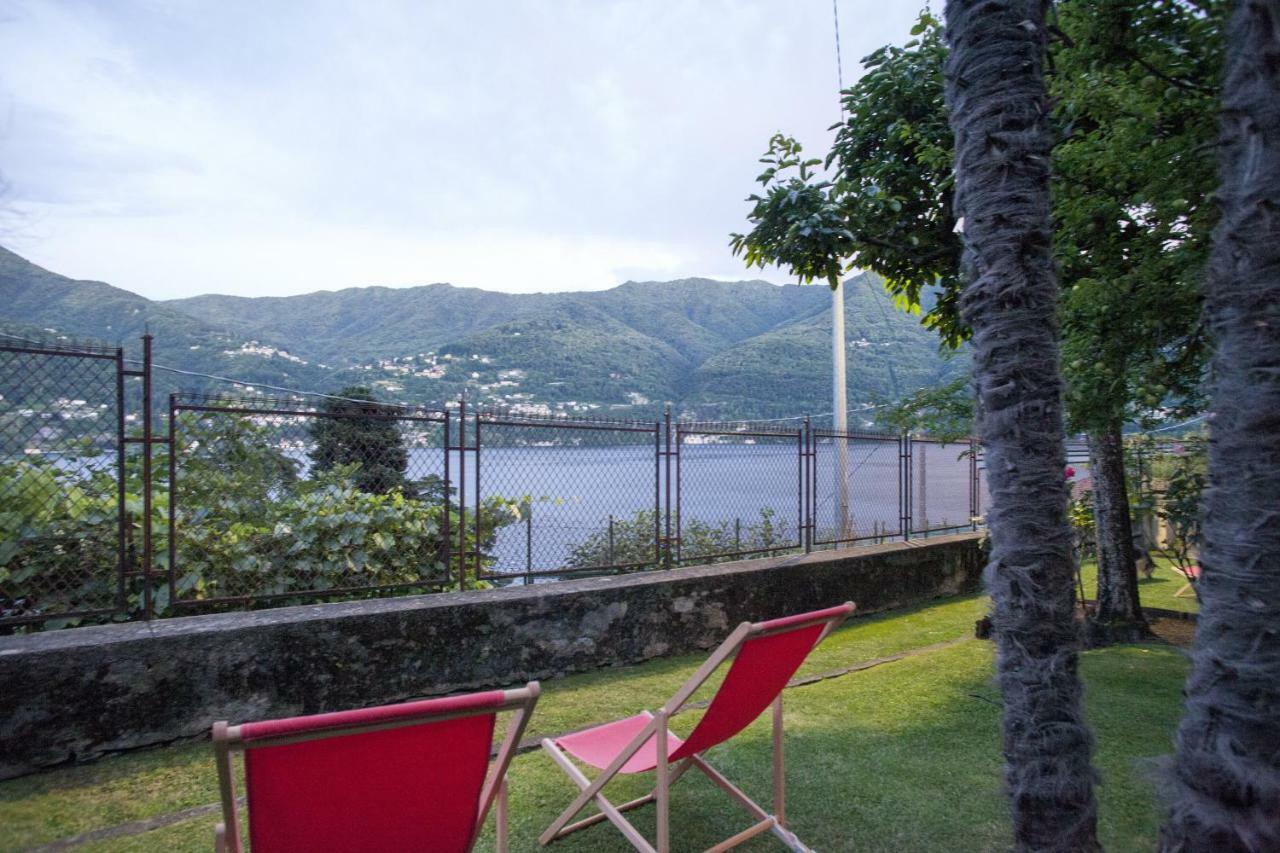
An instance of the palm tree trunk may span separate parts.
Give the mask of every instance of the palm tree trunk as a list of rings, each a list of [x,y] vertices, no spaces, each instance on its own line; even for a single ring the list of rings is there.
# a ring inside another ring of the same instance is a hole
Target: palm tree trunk
[[[946,93],[956,145],[956,213],[963,225],[966,284],[961,299],[962,316],[972,328],[979,433],[985,447],[991,497],[988,519],[992,541],[986,580],[992,595],[998,678],[1004,699],[1003,738],[1016,848],[1025,851],[1097,851],[1092,736],[1083,721],[1078,673],[1079,632],[1074,618],[1072,532],[1068,522],[1062,394],[1055,318],[1058,290],[1051,260],[1048,105],[1043,73],[1046,0],[949,0],[946,7],[949,54],[946,70]]]
[[[1093,482],[1098,571],[1096,609],[1088,625],[1090,644],[1099,645],[1115,642],[1133,642],[1146,637],[1148,630],[1140,605],[1133,537],[1125,475],[1123,442],[1120,422],[1114,421],[1104,429],[1090,435],[1090,465]]]
[[[1280,849],[1280,0],[1237,0],[1229,27],[1227,65],[1222,107],[1220,204],[1222,213],[1206,278],[1204,316],[1213,342],[1209,482],[1204,497],[1199,590],[1201,598],[1192,669],[1185,688],[1185,714],[1177,732],[1170,815],[1160,837],[1165,851],[1256,851]]]

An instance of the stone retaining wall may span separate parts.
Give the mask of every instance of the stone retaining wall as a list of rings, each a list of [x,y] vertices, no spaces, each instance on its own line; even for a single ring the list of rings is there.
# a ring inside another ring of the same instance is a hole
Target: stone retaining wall
[[[923,541],[629,575],[479,591],[304,606],[55,631],[0,640],[0,780],[69,761],[90,760],[106,753],[201,735],[218,719],[245,720],[380,704],[420,696],[515,683],[710,648],[737,624],[854,600],[863,614],[977,589],[982,568],[978,534],[967,534]]]

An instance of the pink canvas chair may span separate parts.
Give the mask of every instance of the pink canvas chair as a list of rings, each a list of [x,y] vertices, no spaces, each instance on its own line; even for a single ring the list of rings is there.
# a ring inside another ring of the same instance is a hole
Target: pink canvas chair
[[[1189,592],[1194,594],[1194,584],[1200,580],[1201,571],[1199,565],[1192,565],[1188,566],[1179,566],[1174,569],[1184,577],[1186,584],[1173,594],[1175,598],[1184,596]]]
[[[539,685],[533,681],[523,688],[417,701],[402,704],[229,726],[226,722],[215,723],[212,733],[221,791],[223,820],[215,829],[216,851],[242,852],[231,752],[243,751],[250,841],[253,853],[343,851],[470,851],[496,798],[497,850],[506,851],[506,770],[539,696]],[[515,711],[492,768],[489,762],[496,716],[501,711]]]
[[[771,831],[793,850],[808,850],[787,828],[785,819],[782,726],[782,690],[815,646],[854,611],[853,603],[755,624],[742,622],[658,712],[641,714],[542,742],[542,746],[582,792],[539,838],[543,845],[604,820],[612,822],[636,849],[650,853],[669,853],[669,789],[691,766],[701,770],[758,822],[711,848],[709,852],[727,850],[762,832]],[[741,732],[771,705],[773,710],[773,814],[768,812],[706,762],[704,752]],[[726,660],[734,660],[708,708],[686,741],[668,731],[667,721]],[[616,806],[603,796],[603,787],[618,774],[632,774],[656,770],[656,788],[644,797]],[[656,846],[651,844],[624,818],[622,813],[655,801],[657,810]],[[602,772],[592,781],[570,760],[569,755]],[[600,812],[571,824],[571,820],[592,801]]]

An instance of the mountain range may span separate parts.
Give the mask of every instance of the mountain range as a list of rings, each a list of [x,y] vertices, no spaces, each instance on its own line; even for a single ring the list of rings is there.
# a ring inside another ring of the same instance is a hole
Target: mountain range
[[[666,282],[629,282],[604,291],[518,295],[440,284],[400,288],[360,287],[285,297],[202,296],[158,302],[102,282],[67,279],[0,247],[0,322],[15,329],[120,342],[135,352],[137,337],[150,330],[157,364],[237,380],[240,393],[262,393],[264,385],[327,393],[352,385],[370,386],[384,398],[437,404],[465,391],[471,400],[533,412],[554,411],[649,417],[668,401],[678,413],[703,418],[773,417],[830,411],[830,295],[826,287],[688,279]],[[878,279],[865,273],[845,282],[850,406],[896,397],[920,387],[942,383],[967,367],[967,357],[940,355],[936,338],[912,315],[897,309]],[[160,394],[172,390],[227,391],[228,382],[158,370],[155,381]]]

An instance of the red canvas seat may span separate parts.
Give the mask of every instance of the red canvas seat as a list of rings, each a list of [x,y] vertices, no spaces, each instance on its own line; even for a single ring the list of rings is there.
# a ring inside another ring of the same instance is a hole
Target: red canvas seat
[[[1190,592],[1194,592],[1194,584],[1200,580],[1201,572],[1199,565],[1190,565],[1188,566],[1179,566],[1175,567],[1175,571],[1179,572],[1185,579],[1186,583],[1177,591],[1173,595],[1173,597],[1181,597]]]
[[[243,750],[250,840],[253,851],[470,851],[490,806],[497,799],[499,849],[505,849],[505,770],[538,696],[537,683],[518,690],[488,692],[363,709],[227,726],[216,723],[213,734],[222,791],[224,819],[215,834],[217,850],[240,851],[241,847],[230,752]],[[492,770],[489,762],[497,713],[509,710],[516,712]]]
[[[556,738],[555,743],[585,764],[600,769],[606,768],[617,756],[654,717],[647,711],[638,715]],[[654,770],[657,764],[656,734],[648,739],[617,771],[623,774],[632,774]],[[668,746],[679,746],[681,741],[672,734],[668,734]]]
[[[638,850],[666,853],[668,846],[667,796],[669,787],[691,766],[700,769],[756,817],[759,822],[713,849],[725,849],[763,831],[772,831],[793,849],[806,849],[785,827],[781,729],[781,692],[809,654],[823,637],[854,610],[853,603],[759,623],[742,623],[668,703],[656,713],[648,712],[542,742],[545,749],[582,792],[539,839],[544,845],[602,820],[610,820]],[[768,814],[706,762],[703,752],[741,732],[772,705],[774,712],[774,814]],[[732,657],[733,662],[709,706],[685,741],[668,731],[667,721],[722,663]],[[614,775],[646,772],[657,770],[656,790],[644,797],[616,806],[603,797],[602,788]],[[621,814],[650,802],[658,803],[658,840],[655,848]],[[593,800],[601,813],[570,824],[570,820]],[[603,772],[590,782],[567,756]]]

